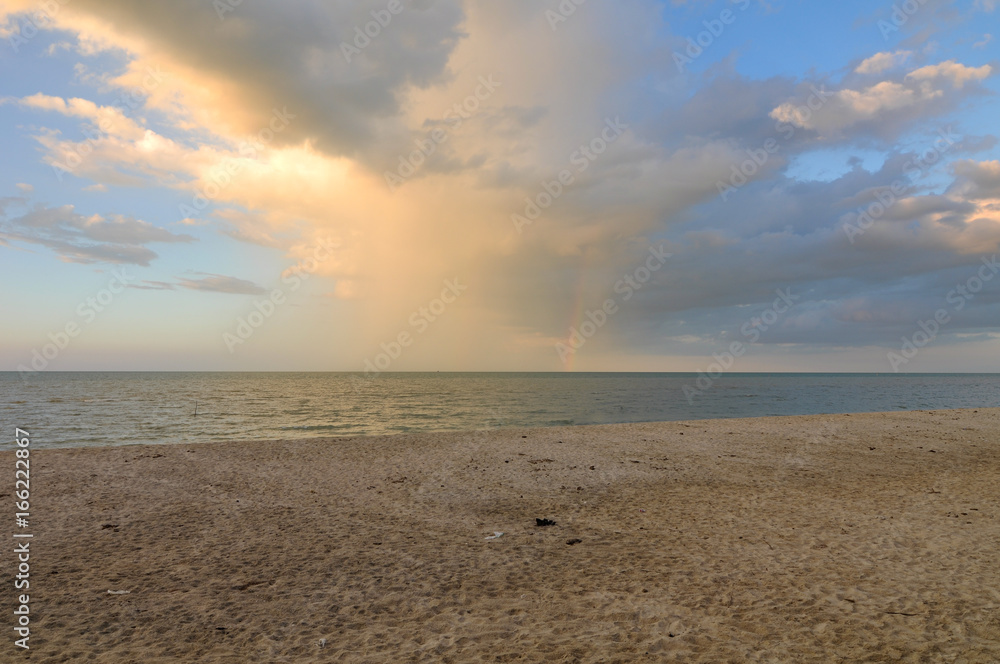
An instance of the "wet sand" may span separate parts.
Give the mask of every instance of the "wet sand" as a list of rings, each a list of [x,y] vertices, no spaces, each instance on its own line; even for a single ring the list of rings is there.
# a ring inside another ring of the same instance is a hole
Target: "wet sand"
[[[12,630],[14,555],[2,556],[7,639],[0,661],[142,663],[203,662],[999,662],[1000,655],[1000,409],[746,419],[411,435],[391,437],[32,451],[31,650],[16,649]],[[13,452],[3,452],[5,500],[13,512]],[[554,526],[537,527],[536,517],[555,520]]]

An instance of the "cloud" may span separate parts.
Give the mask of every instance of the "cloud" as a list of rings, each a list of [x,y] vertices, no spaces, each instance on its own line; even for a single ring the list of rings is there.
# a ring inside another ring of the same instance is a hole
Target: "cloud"
[[[973,48],[983,48],[987,45],[992,41],[993,37],[991,33],[986,33],[981,40],[973,43]]]
[[[952,169],[957,178],[948,192],[952,195],[973,200],[1000,199],[1000,160],[978,162],[970,160],[963,160],[953,163]]]
[[[974,69],[950,60],[939,64],[922,67],[908,73],[900,80],[885,80],[870,86],[854,89],[846,87],[831,93],[829,101],[816,110],[791,102],[782,103],[771,111],[770,116],[781,122],[786,122],[796,127],[815,131],[827,139],[843,138],[851,133],[871,133],[887,139],[896,137],[908,126],[918,120],[944,113],[955,108],[964,95],[976,93],[979,89],[975,86],[966,84],[981,82],[993,72],[988,64]],[[961,93],[948,92],[949,87]]]
[[[114,81],[122,87],[141,83],[149,66],[164,70],[164,81],[148,94],[147,106],[172,114],[190,126],[213,127],[215,133],[233,138],[255,134],[268,126],[273,109],[287,107],[297,119],[275,142],[277,146],[310,144],[328,155],[357,155],[392,137],[402,129],[398,119],[406,92],[412,87],[423,88],[448,79],[447,61],[460,38],[464,12],[460,0],[415,1],[403,3],[404,11],[394,16],[375,39],[364,37],[363,27],[374,19],[371,12],[385,12],[385,0],[338,2],[302,1],[290,6],[246,3],[220,18],[212,4],[197,0],[180,0],[170,3],[123,3],[116,0],[73,0],[53,16],[58,28],[75,31],[90,49],[125,50],[131,55],[127,71]],[[11,0],[10,10],[35,8],[30,0]]]
[[[187,243],[196,240],[192,236],[173,233],[138,219],[117,215],[106,218],[99,215],[84,216],[76,212],[73,205],[54,207],[36,205],[20,216],[12,217],[4,212],[0,219],[0,238],[6,241],[41,245],[54,251],[65,261],[79,263],[110,263],[148,266],[158,255],[145,245],[159,243]]]
[[[128,288],[143,290],[176,290],[176,284],[168,282],[144,280],[137,284],[129,284]]]
[[[970,81],[980,81],[990,76],[993,68],[989,65],[983,65],[977,68],[969,67],[951,60],[934,65],[926,66],[909,73],[906,78],[918,81],[924,81],[942,78],[951,81],[953,88],[960,88]]]
[[[120,137],[136,139],[143,136],[145,129],[126,116],[122,109],[118,108],[98,105],[92,101],[80,98],[71,98],[67,100],[59,97],[39,93],[18,99],[22,107],[30,109],[54,112],[70,117],[82,118],[90,121],[102,132],[110,133]]]
[[[233,209],[224,209],[216,212],[213,216],[218,221],[219,231],[225,235],[237,240],[260,246],[272,248],[286,248],[293,243],[288,237],[281,238],[275,231],[273,224],[267,222],[266,217],[246,213]]]
[[[857,163],[851,171],[833,181],[798,182],[781,175],[748,185],[739,192],[738,208],[718,200],[689,211],[687,223],[661,233],[654,243],[665,242],[675,256],[616,316],[614,325],[631,332],[627,340],[635,354],[662,355],[664,337],[689,335],[706,340],[702,348],[706,355],[727,346],[743,320],[766,308],[776,289],[791,287],[804,303],[760,340],[762,344],[856,347],[895,343],[918,320],[944,305],[948,290],[977,271],[981,257],[1000,251],[1000,210],[967,199],[959,185],[966,179],[980,184],[977,195],[991,196],[1000,182],[1000,164],[969,162],[957,169],[955,183],[945,195],[921,192],[920,182],[904,180],[905,164],[916,155],[902,153],[891,156],[879,171],[867,171]],[[852,245],[844,231],[844,224],[856,222],[857,212],[878,201],[876,194],[898,179],[905,181],[905,193]],[[954,331],[981,325],[997,313],[1000,291],[992,290],[976,299],[976,314],[953,326]],[[607,276],[603,290],[591,293],[582,306],[592,308],[613,293],[614,276]],[[565,326],[558,309],[540,329],[548,335],[564,334]],[[632,266],[641,264],[641,248],[631,255]],[[531,284],[513,297],[529,298]],[[549,265],[549,274],[556,274],[560,266]]]
[[[180,288],[197,291],[239,295],[258,295],[264,293],[265,289],[251,281],[234,277],[209,273],[197,272],[196,275],[204,275],[201,279],[179,277],[177,281],[171,282],[152,280],[144,280],[136,284],[131,284],[127,287],[141,290],[166,291],[175,291]]]
[[[195,273],[205,277],[199,279],[183,278],[178,279],[178,286],[185,289],[208,292],[243,295],[258,295],[267,292],[264,288],[250,281],[234,277],[209,273]]]
[[[34,191],[34,187],[32,185],[24,183],[17,183],[15,186],[23,193],[30,194]]]
[[[18,196],[12,197],[0,197],[0,215],[4,215],[7,209],[10,207],[22,206],[27,204],[29,198]]]
[[[661,241],[674,255],[586,349],[662,354],[665,342],[709,346],[774,298],[774,290],[797,284],[806,300],[764,343],[857,345],[891,340],[947,291],[947,283],[999,240],[989,161],[955,166],[949,188],[943,162],[933,184],[918,178],[874,227],[852,244],[841,228],[901,174],[910,155],[892,146],[900,136],[918,139],[971,96],[981,94],[992,69],[947,62],[929,66],[916,45],[805,80],[780,75],[758,80],[737,72],[735,55],[702,76],[680,76],[672,66],[662,6],[649,2],[585,3],[554,33],[544,17],[545,2],[415,2],[348,62],[341,48],[384,2],[242,3],[220,21],[209,2],[143,3],[73,0],[57,18],[92,53],[113,52],[126,69],[79,77],[104,91],[140,84],[150,67],[164,74],[133,114],[80,98],[40,94],[20,99],[19,107],[33,122],[55,112],[107,130],[93,140],[48,129],[32,130],[50,164],[87,152],[72,174],[99,187],[156,187],[177,195],[177,222],[208,227],[229,239],[280,250],[291,260],[309,258],[317,237],[334,237],[340,244],[315,272],[340,316],[349,315],[356,339],[344,345],[342,361],[360,368],[363,354],[396,335],[414,309],[437,295],[442,279],[459,277],[470,289],[413,352],[478,361],[483,346],[502,358],[529,351],[546,368],[576,311],[600,305]],[[817,146],[871,150],[884,151],[886,164],[870,172],[854,161],[832,182],[799,182],[785,172],[792,158]],[[213,273],[198,273],[167,281],[146,281],[135,288],[260,294],[256,282]],[[780,146],[727,204],[718,199],[718,187],[770,139]],[[574,178],[522,234],[514,230],[510,217],[549,189],[566,168]],[[629,127],[580,171],[573,160],[598,139],[606,121],[618,117]],[[390,192],[383,175],[416,152],[419,163],[403,185]],[[473,96],[483,76],[502,84],[455,119],[446,112]],[[993,146],[993,136],[963,138],[948,157]],[[295,116],[280,133],[269,129],[275,107]],[[342,318],[330,316],[328,328],[317,324],[316,335],[343,334]],[[830,93],[818,111],[806,105],[815,88]],[[445,130],[447,139],[423,154],[433,130]],[[146,243],[130,237],[131,246],[147,252]],[[914,23],[938,16],[927,9]]]
[[[901,50],[893,52],[884,52],[878,53],[864,60],[856,67],[855,72],[861,74],[878,74],[890,69],[897,67],[905,63],[913,53],[912,51]]]
[[[785,122],[801,128],[817,130],[825,133],[834,131],[877,118],[886,113],[915,105],[919,101],[924,101],[943,96],[939,90],[915,90],[891,81],[886,81],[862,90],[841,90],[833,93],[833,104],[835,108],[813,113],[808,108],[798,107],[790,103],[781,104],[772,111],[771,117],[781,122]]]
[[[136,187],[155,181],[159,186],[180,185],[189,178],[188,172],[216,158],[216,151],[211,147],[191,149],[145,127],[139,120],[125,113],[126,106],[101,106],[87,99],[77,98],[66,99],[39,93],[16,100],[21,108],[30,110],[56,113],[83,119],[82,140],[64,138],[61,132],[44,128],[37,131],[35,138],[45,150],[45,159],[60,180],[68,176],[86,178],[96,181],[95,187],[111,185]]]

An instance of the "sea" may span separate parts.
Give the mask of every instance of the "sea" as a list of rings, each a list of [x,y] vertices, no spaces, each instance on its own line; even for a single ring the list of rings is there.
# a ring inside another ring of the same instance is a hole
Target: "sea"
[[[23,378],[14,372],[0,372],[0,450],[13,448],[15,427],[29,431],[33,448],[143,444],[182,444],[230,440],[293,439],[441,431],[746,417],[988,407],[1000,407],[1000,374],[727,373],[716,377],[687,373],[352,373],[45,372]]]

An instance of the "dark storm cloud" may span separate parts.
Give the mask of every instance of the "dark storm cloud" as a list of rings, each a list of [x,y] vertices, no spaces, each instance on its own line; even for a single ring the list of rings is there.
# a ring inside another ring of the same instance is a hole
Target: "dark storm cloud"
[[[356,47],[357,29],[374,20],[372,12],[385,18],[387,0],[274,3],[245,2],[220,16],[210,1],[187,0],[165,3],[144,3],[115,0],[74,0],[65,11],[88,14],[111,25],[116,32],[145,41],[153,52],[216,79],[236,98],[227,101],[249,115],[248,125],[232,128],[239,132],[255,133],[268,125],[274,108],[286,109],[296,117],[275,139],[276,145],[311,141],[317,148],[332,154],[356,155],[378,141],[383,123],[392,124],[400,109],[402,93],[410,86],[425,87],[445,77],[447,60],[459,37],[463,11],[458,0],[400,0],[402,8],[361,50]],[[237,120],[220,113],[216,120],[226,126]],[[345,55],[343,44],[361,51]]]

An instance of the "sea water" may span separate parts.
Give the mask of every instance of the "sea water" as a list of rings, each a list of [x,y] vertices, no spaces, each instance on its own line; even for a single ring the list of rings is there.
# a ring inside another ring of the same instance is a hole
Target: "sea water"
[[[24,379],[16,373],[0,373],[0,448],[12,447],[14,426],[30,431],[33,447],[100,446],[146,443],[186,443],[231,440],[356,436],[410,432],[766,416],[981,407],[1000,407],[1000,374],[873,374],[725,373],[697,395],[697,374],[677,373],[383,373],[373,377],[357,373],[160,373],[44,372]]]

